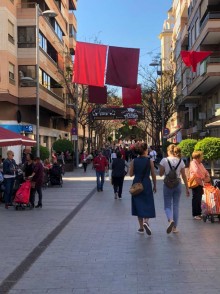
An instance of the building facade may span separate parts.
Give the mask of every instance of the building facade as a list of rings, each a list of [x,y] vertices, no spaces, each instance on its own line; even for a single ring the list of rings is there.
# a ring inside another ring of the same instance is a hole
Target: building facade
[[[29,136],[34,138],[36,134],[36,113],[37,91],[39,100],[39,128],[40,144],[51,149],[53,142],[60,138],[66,138],[71,139],[71,134],[72,122],[74,119],[74,111],[72,106],[75,102],[73,96],[69,94],[66,85],[67,79],[71,79],[71,73],[67,78],[66,73],[66,67],[72,68],[76,42],[77,22],[74,13],[77,8],[77,0],[1,0],[0,5],[0,57],[1,61],[0,66],[0,125],[12,130]],[[39,77],[39,84],[38,89],[36,81]],[[49,9],[54,15],[47,13]],[[39,68],[38,74],[35,70]]]
[[[174,0],[172,6],[172,13],[174,17],[175,23],[172,36],[172,43],[173,55],[171,60],[174,64],[175,70],[176,94],[178,98],[177,125],[181,138],[190,138],[201,139],[206,136],[220,137],[220,0]],[[192,51],[210,51],[213,53],[202,62],[198,64],[196,72],[192,72],[191,68],[185,66],[180,55],[181,50]]]

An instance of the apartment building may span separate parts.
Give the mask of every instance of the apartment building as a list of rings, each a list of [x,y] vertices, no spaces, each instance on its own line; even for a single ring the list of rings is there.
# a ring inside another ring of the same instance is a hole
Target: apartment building
[[[77,8],[77,0],[1,0],[0,3],[0,74],[0,125],[17,132],[22,133],[34,138],[36,134],[36,113],[37,91],[39,99],[39,127],[40,144],[50,148],[55,140],[59,138],[71,138],[70,133],[74,116],[73,105],[74,101],[69,94],[64,82],[65,70],[67,66],[71,67],[74,57],[76,41],[77,23],[74,13]],[[39,78],[39,84],[37,88],[36,78]],[[43,13],[51,9],[51,13]],[[38,75],[36,70],[39,68]]]
[[[181,132],[182,138],[191,138],[200,139],[206,136],[211,136],[220,137],[220,0],[191,0],[186,1],[174,0],[172,7],[173,13],[175,17],[175,27],[179,28],[173,36],[173,47],[174,49],[173,60],[176,65],[176,74],[175,72],[178,101],[178,107],[177,118],[178,124],[182,127]],[[211,56],[207,58],[197,66],[197,71],[193,73],[191,68],[186,67],[182,61],[180,54],[180,50],[197,51],[212,51]]]

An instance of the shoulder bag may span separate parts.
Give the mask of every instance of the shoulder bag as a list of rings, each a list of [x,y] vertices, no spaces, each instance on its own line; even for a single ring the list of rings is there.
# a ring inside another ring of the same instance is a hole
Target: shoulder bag
[[[132,185],[129,190],[129,191],[132,196],[136,196],[140,194],[144,189],[143,185],[142,183],[147,170],[147,166],[146,166],[143,171],[142,174],[141,181],[133,184]]]

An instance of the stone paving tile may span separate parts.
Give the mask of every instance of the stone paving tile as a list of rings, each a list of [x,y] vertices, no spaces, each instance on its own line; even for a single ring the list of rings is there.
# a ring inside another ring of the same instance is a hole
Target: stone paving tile
[[[197,294],[210,293],[214,294],[220,291],[220,280],[218,276],[220,268],[220,244],[219,223],[212,224],[194,221],[191,216],[191,199],[187,199],[182,195],[180,207],[180,233],[167,235],[166,230],[167,224],[163,209],[162,188],[162,180],[158,184],[158,191],[155,196],[157,218],[150,222],[153,233],[151,237],[137,234],[137,220],[130,215],[130,197],[128,193],[130,182],[125,180],[123,201],[114,201],[112,187],[106,181],[103,193],[96,193],[57,237],[24,275],[9,293],[35,293],[31,291],[43,291],[40,293],[68,293],[85,294],[89,293],[116,294],[165,294],[169,293],[182,294],[190,293]]]

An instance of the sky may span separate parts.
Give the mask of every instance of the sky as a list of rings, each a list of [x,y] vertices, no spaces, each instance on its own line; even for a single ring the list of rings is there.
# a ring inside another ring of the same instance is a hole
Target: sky
[[[160,45],[159,34],[161,33],[164,21],[167,17],[167,12],[170,8],[173,0],[77,0],[77,7],[76,14],[78,28],[77,31],[77,40],[83,42],[96,43],[96,40],[105,45],[133,48],[140,48],[140,56],[139,65],[147,66],[160,51]]]

